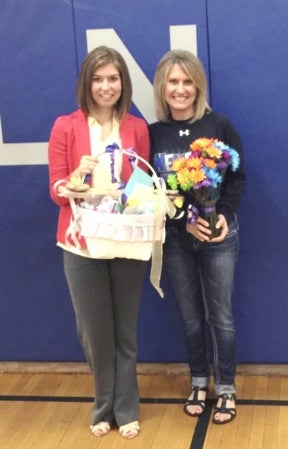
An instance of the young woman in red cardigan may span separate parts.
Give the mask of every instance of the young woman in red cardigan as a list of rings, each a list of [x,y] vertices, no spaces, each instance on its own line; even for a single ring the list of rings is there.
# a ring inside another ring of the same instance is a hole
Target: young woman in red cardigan
[[[52,129],[49,145],[49,159],[50,193],[54,202],[60,207],[57,234],[57,245],[63,249],[65,275],[69,288],[75,313],[78,333],[85,355],[93,373],[95,386],[95,400],[92,413],[91,430],[94,435],[103,436],[109,432],[113,423],[117,423],[121,436],[128,438],[136,437],[139,431],[139,401],[136,371],[137,343],[137,324],[139,305],[143,281],[147,262],[139,260],[122,258],[100,259],[92,258],[87,249],[84,238],[80,239],[81,248],[65,237],[71,218],[71,208],[68,199],[60,195],[59,186],[71,181],[71,177],[82,177],[93,174],[94,182],[111,175],[110,167],[104,157],[96,158],[108,146],[115,143],[121,148],[133,148],[144,160],[149,160],[149,139],[147,127],[144,120],[127,114],[131,104],[132,92],[131,81],[126,64],[121,55],[113,49],[102,46],[91,51],[84,60],[77,84],[77,97],[79,109],[71,114],[57,118]],[[131,166],[127,156],[119,154],[115,162],[120,181],[127,182],[131,173]]]

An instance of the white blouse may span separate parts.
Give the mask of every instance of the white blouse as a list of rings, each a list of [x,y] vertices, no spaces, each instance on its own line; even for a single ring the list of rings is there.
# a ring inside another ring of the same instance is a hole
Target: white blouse
[[[118,149],[114,153],[114,165],[111,164],[111,153],[105,153],[106,146],[116,143],[121,149],[121,142],[119,130],[119,123],[114,116],[113,120],[111,133],[103,140],[101,136],[102,127],[93,116],[89,116],[88,119],[90,138],[91,151],[92,155],[99,156],[98,162],[92,174],[92,187],[100,193],[104,193],[111,190],[117,189],[119,185],[122,166],[122,154]],[[116,182],[112,184],[112,169],[113,171],[113,176],[116,180]]]

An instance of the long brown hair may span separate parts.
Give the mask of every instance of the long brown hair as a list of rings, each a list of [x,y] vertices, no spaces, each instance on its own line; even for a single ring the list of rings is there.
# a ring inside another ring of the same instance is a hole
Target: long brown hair
[[[132,101],[132,84],[127,65],[125,61],[118,51],[115,50],[106,46],[99,46],[88,53],[82,65],[77,84],[76,92],[77,94],[77,101],[80,108],[88,115],[93,110],[94,102],[91,92],[91,87],[94,74],[97,68],[110,64],[114,64],[120,74],[122,89],[121,95],[115,106],[118,120],[121,121],[128,112]]]

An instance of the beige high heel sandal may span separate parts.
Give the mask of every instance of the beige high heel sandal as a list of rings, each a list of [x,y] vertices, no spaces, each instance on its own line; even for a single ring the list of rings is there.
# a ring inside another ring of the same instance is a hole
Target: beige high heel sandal
[[[140,426],[138,421],[134,421],[132,422],[122,426],[120,426],[119,431],[119,432],[124,438],[131,439],[137,436],[140,430]]]
[[[91,424],[90,429],[93,435],[98,436],[103,436],[107,434],[110,431],[111,427],[110,423],[105,421],[101,421],[93,426]]]

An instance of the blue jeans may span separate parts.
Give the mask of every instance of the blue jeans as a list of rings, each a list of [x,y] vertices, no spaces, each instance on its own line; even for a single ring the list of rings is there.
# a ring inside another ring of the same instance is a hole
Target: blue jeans
[[[164,263],[179,303],[183,318],[188,347],[188,361],[190,368],[192,384],[201,387],[208,386],[210,375],[210,353],[212,349],[213,369],[216,393],[217,395],[236,392],[234,382],[236,366],[235,357],[235,329],[232,311],[232,304],[235,263],[238,255],[238,223],[236,218],[229,226],[229,231],[224,241],[220,243],[207,243],[198,241],[192,235],[173,226],[168,229],[164,249]]]

